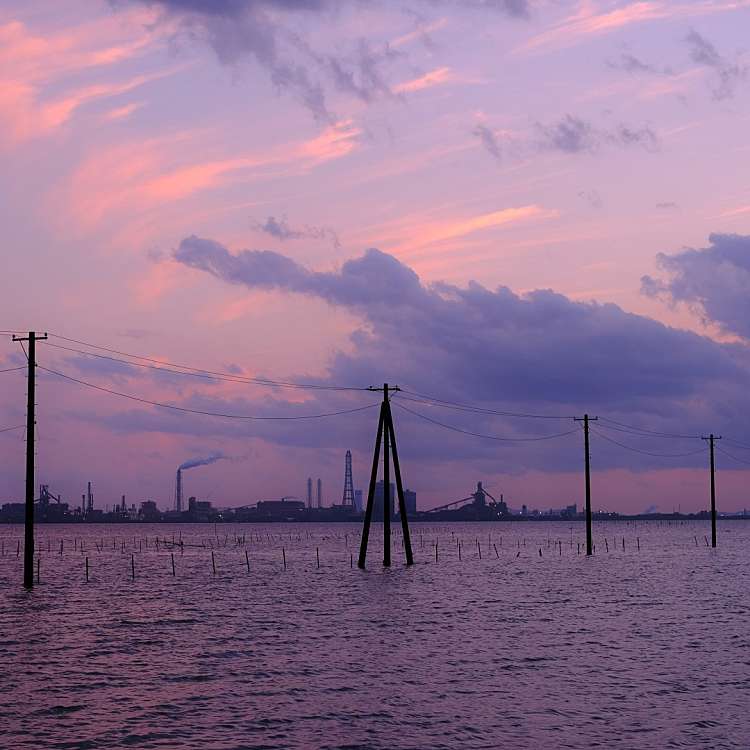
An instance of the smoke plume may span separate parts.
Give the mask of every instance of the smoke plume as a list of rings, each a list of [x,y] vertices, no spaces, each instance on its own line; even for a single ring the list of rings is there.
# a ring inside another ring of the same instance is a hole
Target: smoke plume
[[[185,470],[214,463],[221,460],[228,460],[230,457],[220,453],[213,453],[208,456],[190,459],[186,461],[179,466],[179,470]]]

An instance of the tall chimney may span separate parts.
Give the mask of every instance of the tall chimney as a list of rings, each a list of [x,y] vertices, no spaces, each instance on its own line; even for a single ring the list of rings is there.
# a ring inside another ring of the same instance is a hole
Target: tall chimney
[[[322,480],[318,477],[317,484],[317,506],[319,509],[322,508]]]
[[[87,511],[93,511],[93,496],[91,487],[91,483],[89,480],[87,491]]]
[[[312,510],[313,504],[313,482],[311,476],[307,480],[307,507]]]
[[[174,509],[178,512],[182,512],[182,484],[181,469],[177,468],[176,477],[175,496]]]

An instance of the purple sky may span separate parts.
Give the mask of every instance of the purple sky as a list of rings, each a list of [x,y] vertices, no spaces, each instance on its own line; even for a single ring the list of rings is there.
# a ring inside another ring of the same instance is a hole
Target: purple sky
[[[398,3],[349,0],[59,0],[11,0],[0,7],[0,217],[5,249],[0,310],[3,330],[37,329],[131,353],[249,377],[360,387],[390,381],[413,392],[484,409],[483,414],[401,399],[394,408],[406,482],[425,507],[465,496],[478,479],[517,506],[556,507],[582,500],[582,435],[516,443],[466,435],[434,424],[504,438],[540,438],[575,429],[571,417],[587,411],[602,417],[592,437],[594,507],[626,511],[706,508],[708,498],[707,456],[700,440],[665,436],[722,433],[718,486],[720,510],[749,506],[745,471],[750,465],[750,144],[750,53],[747,48],[750,1],[632,2],[525,0],[406,0]],[[278,422],[223,419],[166,411],[87,388],[39,371],[39,478],[74,502],[91,479],[102,506],[120,498],[171,503],[176,466],[195,457],[231,456],[185,473],[186,491],[228,506],[305,492],[306,477],[323,477],[326,503],[341,501],[345,449],[354,451],[355,485],[364,487],[377,415],[373,409],[328,419]],[[282,389],[185,377],[78,354],[58,347],[85,348],[54,338],[39,347],[39,364],[104,388],[202,411],[262,416],[313,414],[367,406],[378,398],[363,392]],[[0,433],[0,500],[20,498],[23,488],[23,430]],[[0,428],[24,423],[24,372],[1,373]],[[1,337],[0,370],[24,363],[19,346]],[[503,417],[497,411],[562,417],[547,419]]]

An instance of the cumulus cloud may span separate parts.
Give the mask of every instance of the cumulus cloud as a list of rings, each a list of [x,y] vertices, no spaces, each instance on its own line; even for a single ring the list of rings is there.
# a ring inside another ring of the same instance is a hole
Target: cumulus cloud
[[[709,247],[695,249],[689,248],[675,254],[659,254],[656,261],[667,277],[656,279],[646,275],[642,279],[642,290],[645,295],[665,299],[673,304],[685,303],[698,312],[705,322],[716,324],[724,331],[750,340],[750,235],[711,234],[709,238]]]
[[[715,73],[715,78],[712,89],[713,99],[722,100],[733,98],[737,88],[748,76],[748,67],[735,62],[729,62],[722,56],[711,42],[692,28],[685,39],[688,46],[691,60],[695,63],[712,69]]]
[[[230,283],[270,290],[283,290],[322,298],[333,304],[359,308],[373,306],[398,306],[422,290],[417,274],[391,256],[374,249],[367,252],[363,257],[345,262],[339,274],[311,271],[284,255],[270,251],[246,250],[238,254],[232,254],[221,243],[193,236],[183,240],[174,254],[175,259],[184,265],[201,270]]]
[[[233,253],[215,240],[187,237],[175,252],[176,261],[238,286],[305,295],[349,310],[362,319],[362,326],[352,334],[350,352],[338,352],[331,361],[326,382],[368,385],[385,380],[450,400],[483,404],[496,408],[569,416],[584,411],[601,412],[631,422],[637,420],[663,431],[700,430],[721,411],[728,423],[747,405],[744,384],[750,364],[746,350],[717,343],[694,333],[673,329],[647,317],[627,313],[616,305],[578,302],[547,289],[520,295],[503,286],[493,290],[474,282],[463,288],[445,283],[424,284],[413,270],[388,254],[371,249],[332,272],[312,271],[290,258],[274,252],[250,250]],[[492,434],[544,434],[560,429],[544,421],[531,425],[491,415],[428,411],[431,407],[405,402],[408,407],[469,430]],[[445,434],[405,412],[400,416],[422,443],[425,458],[452,454],[466,457],[497,448]],[[565,466],[575,458],[560,457],[553,446],[520,451],[518,466]],[[630,465],[633,454],[613,450],[606,460],[614,465]],[[733,434],[743,434],[744,426],[736,423]],[[722,392],[722,403],[713,400],[716,392]],[[644,447],[640,435],[632,441]]]
[[[324,375],[290,374],[283,379],[327,386],[366,386],[389,381],[407,389],[394,402],[402,453],[411,466],[421,463],[421,469],[458,460],[495,472],[579,470],[581,436],[576,433],[554,440],[521,444],[484,440],[447,430],[424,420],[424,416],[471,432],[507,437],[544,437],[576,428],[570,418],[585,411],[663,432],[696,434],[713,429],[749,442],[750,432],[742,416],[749,406],[746,385],[750,369],[750,348],[737,344],[723,344],[691,332],[673,329],[647,317],[631,314],[612,304],[577,302],[548,289],[519,294],[504,286],[493,289],[477,284],[424,283],[412,269],[386,253],[372,249],[331,271],[315,271],[280,253],[255,250],[232,252],[216,240],[186,237],[174,253],[174,261],[246,290],[272,290],[279,294],[298,294],[348,311],[359,321],[345,349],[332,353]],[[207,438],[255,439],[290,448],[309,448],[337,455],[344,445],[362,454],[371,448],[376,408],[325,421],[222,419],[140,406],[104,417],[81,409],[69,415],[128,433],[156,432]],[[173,385],[160,399],[187,408],[226,414],[295,417],[377,404],[377,394],[313,390],[290,393],[282,389],[261,389],[223,383],[221,388],[205,389],[190,381],[184,388]],[[605,441],[603,435],[655,453],[691,453],[701,447],[631,433],[623,434],[601,419],[594,434],[596,467],[664,468],[665,459],[633,453]],[[459,403],[472,403],[487,409],[481,413],[423,404],[415,394],[423,393]],[[559,419],[512,419],[488,410],[545,414]],[[702,465],[704,454],[666,460],[669,467]],[[96,373],[96,382],[122,376],[104,367]],[[136,381],[116,390],[136,392]]]

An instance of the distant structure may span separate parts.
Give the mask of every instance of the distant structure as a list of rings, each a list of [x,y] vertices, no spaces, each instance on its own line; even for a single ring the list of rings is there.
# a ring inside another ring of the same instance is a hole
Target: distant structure
[[[356,510],[355,496],[354,493],[352,473],[352,455],[350,450],[347,449],[345,459],[345,476],[342,505]]]
[[[182,494],[182,472],[181,468],[178,468],[176,475],[175,493],[174,506],[174,510],[177,512],[182,512],[182,503],[183,499]]]
[[[354,497],[355,507],[358,512],[363,512],[364,508],[363,499],[363,492],[360,488],[354,491]]]
[[[93,499],[92,486],[89,480],[87,487],[87,503],[86,510],[88,514],[92,511],[94,507],[93,503]]]
[[[323,507],[322,500],[322,480],[318,477],[317,484],[317,508],[319,509]]]
[[[404,492],[404,496],[406,513],[407,517],[412,518],[416,516],[417,512],[417,505],[416,492],[406,489]]]
[[[383,480],[378,480],[375,486],[373,508],[373,520],[378,521],[382,521],[384,517],[384,506],[385,484]],[[389,502],[390,508],[389,519],[395,519],[395,486],[393,482],[389,482]]]
[[[308,509],[313,509],[313,482],[311,476],[307,480],[307,505]]]

